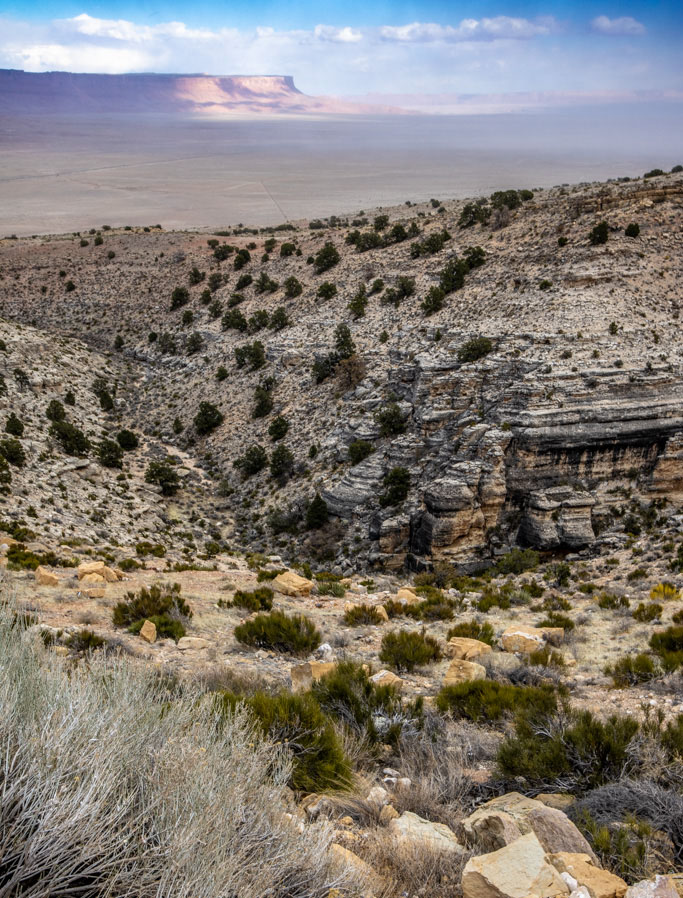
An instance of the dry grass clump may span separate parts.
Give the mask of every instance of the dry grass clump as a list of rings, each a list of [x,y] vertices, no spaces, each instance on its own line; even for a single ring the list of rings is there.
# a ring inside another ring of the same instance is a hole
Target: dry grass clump
[[[378,898],[400,898],[404,896],[427,895],[431,898],[462,898],[461,884],[462,871],[471,856],[471,852],[438,851],[423,845],[411,843],[406,840],[398,840],[385,830],[379,828],[371,832],[358,851],[359,855],[376,870],[382,881],[382,886],[378,893]]]
[[[30,633],[12,627],[12,610],[3,605],[0,609],[0,746],[3,762],[0,772],[0,895],[27,898],[49,894],[99,898],[105,895],[145,898],[253,898],[254,894],[285,898],[323,898],[335,887],[344,895],[358,894],[352,873],[331,867],[327,849],[332,835],[325,825],[312,825],[302,834],[285,815],[285,783],[290,773],[286,755],[261,737],[247,712],[241,708],[221,719],[213,711],[213,702],[194,691],[173,690],[122,661],[93,657],[89,663],[69,670]]]

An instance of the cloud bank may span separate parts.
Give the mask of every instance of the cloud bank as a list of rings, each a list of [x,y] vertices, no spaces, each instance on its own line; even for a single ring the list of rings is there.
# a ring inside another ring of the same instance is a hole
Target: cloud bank
[[[681,88],[681,70],[675,53],[649,47],[646,27],[634,18],[598,16],[590,22],[570,24],[548,16],[527,18],[502,15],[488,18],[466,18],[454,23],[417,22],[368,28],[320,23],[308,29],[277,30],[269,26],[250,29],[190,27],[180,20],[148,25],[122,19],[96,18],[84,12],[71,18],[42,23],[0,19],[0,67],[37,71],[58,70],[115,74],[129,72],[161,72],[227,74],[292,74],[301,90],[311,94],[356,94],[370,92],[443,93],[487,93],[504,91],[646,89]]]

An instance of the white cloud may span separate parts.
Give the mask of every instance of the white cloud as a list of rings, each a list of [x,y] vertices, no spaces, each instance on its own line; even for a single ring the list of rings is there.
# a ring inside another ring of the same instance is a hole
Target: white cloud
[[[314,29],[313,34],[316,39],[321,40],[339,43],[355,43],[363,39],[360,31],[355,30],[350,27],[336,28],[332,26],[322,25],[317,25]]]
[[[548,34],[557,29],[555,21],[550,16],[532,21],[527,19],[504,16],[479,19],[465,18],[456,26],[416,22],[402,26],[385,26],[379,29],[382,40],[414,43],[445,42],[463,42],[476,40],[527,39]]]
[[[62,24],[67,30],[71,29],[88,36],[112,38],[116,40],[139,43],[148,41],[160,37],[169,37],[179,39],[208,40],[214,40],[221,35],[208,29],[189,29],[183,22],[172,22],[164,23],[154,26],[141,26],[126,20],[111,20],[95,18],[84,13],[71,19],[62,20]]]
[[[149,57],[146,53],[126,47],[97,47],[86,44],[76,44],[68,45],[53,43],[40,43],[19,47],[3,48],[10,64],[30,71],[57,70],[79,72],[95,72],[107,74],[119,74],[127,72],[146,70],[149,64]]]
[[[607,15],[602,15],[595,18],[591,21],[591,26],[594,31],[607,35],[614,36],[626,36],[643,35],[646,31],[645,26],[632,17],[627,16],[610,19]]]

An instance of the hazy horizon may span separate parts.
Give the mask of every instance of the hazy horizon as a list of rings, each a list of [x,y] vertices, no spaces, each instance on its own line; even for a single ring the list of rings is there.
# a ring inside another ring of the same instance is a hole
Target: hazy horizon
[[[428,200],[484,195],[498,189],[536,187],[639,175],[653,167],[669,168],[683,161],[683,120],[671,121],[668,107],[639,106],[636,123],[632,107],[569,109],[556,112],[486,116],[310,117],[299,118],[257,117],[220,120],[130,116],[8,117],[0,118],[3,164],[0,180],[5,201],[0,210],[0,234],[61,233],[109,224],[147,225],[159,222],[166,228],[222,227],[241,223],[257,226],[275,225],[288,220],[349,214],[365,209]]]

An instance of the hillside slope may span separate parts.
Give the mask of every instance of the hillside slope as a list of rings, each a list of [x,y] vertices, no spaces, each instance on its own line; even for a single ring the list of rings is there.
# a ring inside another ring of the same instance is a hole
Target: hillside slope
[[[680,327],[683,176],[676,174],[643,180],[536,191],[512,209],[493,210],[488,223],[459,226],[465,203],[448,201],[380,211],[389,223],[360,211],[356,220],[303,223],[278,232],[189,233],[107,229],[97,235],[41,237],[1,243],[0,304],[8,326],[29,321],[45,332],[79,338],[130,374],[119,382],[117,398],[138,430],[192,455],[235,520],[234,544],[280,552],[284,557],[325,559],[344,572],[373,564],[394,570],[443,560],[473,567],[517,542],[553,552],[625,544],[628,516],[645,514],[653,502],[674,512],[683,502],[683,360]],[[480,245],[485,261],[465,274],[463,286],[441,297],[433,292],[448,265]],[[349,357],[318,384],[311,367],[334,353],[338,325],[350,328],[340,354]],[[251,446],[264,448],[267,462],[282,445],[271,473],[267,465],[252,475],[234,466]],[[197,433],[193,421],[203,400],[221,409],[223,423],[207,435]],[[324,498],[331,519],[320,529],[306,529],[306,508],[318,492]],[[263,345],[263,359],[257,358],[238,367],[234,351],[257,341]],[[329,242],[340,258],[324,272],[313,261]],[[588,233],[604,219],[608,241],[593,246]],[[273,440],[268,430],[278,417],[286,419],[284,438]],[[422,305],[428,295],[444,307],[427,315]],[[236,271],[237,250],[249,247],[249,261]],[[360,253],[353,231],[367,244],[383,244]],[[349,445],[367,456],[354,465],[349,456]],[[626,237],[625,227],[637,221],[640,236]],[[324,283],[335,285],[336,295],[320,296]],[[187,289],[171,310],[174,289]],[[259,397],[265,414],[253,417]]]

